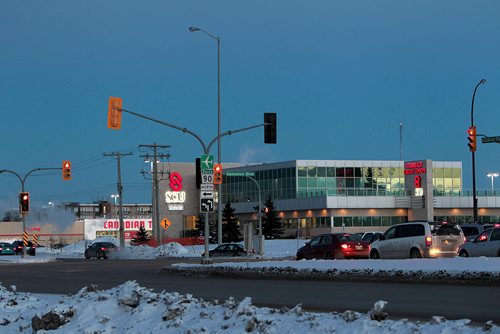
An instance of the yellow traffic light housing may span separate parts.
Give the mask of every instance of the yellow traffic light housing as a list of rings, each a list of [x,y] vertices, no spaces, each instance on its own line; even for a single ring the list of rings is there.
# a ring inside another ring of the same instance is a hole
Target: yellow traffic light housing
[[[67,160],[64,160],[62,163],[62,176],[63,180],[70,180],[72,179],[71,170],[71,161]]]
[[[121,129],[122,105],[122,98],[116,97],[111,97],[109,98],[108,109],[108,128],[117,130]]]
[[[468,130],[468,145],[469,149],[471,152],[475,152],[477,149],[477,143],[476,128],[475,126],[471,126]]]
[[[222,184],[222,165],[220,164],[215,164],[214,167],[214,174],[213,183],[217,185]]]
[[[19,196],[20,213],[23,214],[29,213],[29,203],[30,197],[28,192],[21,192]]]

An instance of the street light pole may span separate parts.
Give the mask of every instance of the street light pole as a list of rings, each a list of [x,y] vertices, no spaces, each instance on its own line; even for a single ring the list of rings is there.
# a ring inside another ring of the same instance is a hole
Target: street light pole
[[[488,173],[487,176],[491,178],[491,186],[493,194],[494,196],[494,178],[499,176],[499,173]]]
[[[476,188],[475,167],[475,152],[474,150],[470,153],[472,153],[472,165],[473,195],[473,223],[476,223],[478,219],[478,208],[477,199]],[[481,79],[480,81],[475,87],[472,98],[471,109],[471,127],[475,126],[474,125],[473,115],[474,109],[474,105],[475,95],[477,90],[480,85],[485,83],[486,81],[485,79]]]
[[[9,173],[15,175],[19,180],[21,184],[21,192],[25,192],[25,184],[27,177],[31,175],[33,172],[40,171],[57,170],[63,168],[36,168],[31,170],[22,177],[20,174],[12,170],[10,170],[4,169],[0,170],[0,173]],[[22,223],[22,227],[23,235],[26,231],[26,223],[27,213],[21,213]],[[26,247],[23,247],[22,256],[23,259],[26,255]]]
[[[220,141],[221,133],[221,113],[220,109],[221,105],[220,90],[220,37],[214,35],[202,29],[197,27],[192,26],[187,29],[191,32],[201,31],[213,39],[217,42],[217,85],[218,105],[217,122],[218,126],[217,135],[217,151],[218,163],[221,164],[221,145]],[[218,217],[217,222],[218,220],[218,244],[222,244],[222,184],[217,185],[218,199],[218,210],[217,208]]]

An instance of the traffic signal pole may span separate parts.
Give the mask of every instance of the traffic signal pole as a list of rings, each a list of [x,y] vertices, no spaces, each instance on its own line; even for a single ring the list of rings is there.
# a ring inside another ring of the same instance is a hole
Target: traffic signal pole
[[[475,152],[476,148],[472,149],[474,150],[471,149],[472,157],[472,170],[473,192],[473,223],[477,223],[478,217],[478,206],[476,190],[475,166]],[[474,111],[474,103],[476,92],[478,88],[481,84],[485,83],[486,81],[485,79],[481,79],[480,81],[475,87],[472,98],[471,109],[471,127],[474,127],[474,121],[473,117]],[[473,136],[476,136],[475,132]]]
[[[230,130],[219,134],[208,143],[208,146],[201,138],[201,137],[191,130],[169,123],[158,120],[132,111],[121,108],[122,103],[120,98],[119,106],[113,106],[112,99],[118,99],[114,97],[110,99],[108,106],[108,128],[115,128],[110,125],[110,120],[115,119],[120,119],[120,125],[121,123],[121,115],[116,115],[113,111],[123,112],[167,126],[189,134],[196,138],[202,146],[204,154],[208,155],[212,146],[215,142],[219,142],[221,138],[226,136],[260,127],[269,127],[270,124],[266,121],[263,123],[247,127],[235,130]],[[205,253],[203,261],[202,259],[202,264],[209,264],[212,262],[209,258],[209,227],[208,212],[205,212],[205,226],[204,230],[205,234]],[[220,192],[219,195],[219,205],[221,205],[222,199]]]
[[[37,171],[56,170],[60,170],[63,168],[36,168],[31,170],[22,177],[20,174],[12,170],[4,169],[0,170],[0,174],[3,173],[9,173],[15,175],[19,180],[21,184],[21,193],[25,193],[25,182],[28,176]],[[28,213],[26,212],[21,212],[21,203],[19,203],[19,207],[20,206],[19,210],[21,214],[22,223],[22,227],[23,235],[26,230],[26,220]],[[26,244],[23,248],[22,255],[23,259],[26,255]]]

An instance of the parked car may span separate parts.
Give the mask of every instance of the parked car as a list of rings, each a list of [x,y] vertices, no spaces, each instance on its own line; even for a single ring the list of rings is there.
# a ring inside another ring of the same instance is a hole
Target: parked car
[[[358,235],[346,233],[335,233],[333,234],[325,234],[317,236],[313,238],[297,251],[296,258],[297,260],[306,259],[333,259],[356,258],[368,258],[370,251],[370,246],[369,242],[363,241]]]
[[[15,253],[14,248],[13,250],[12,244],[11,244],[7,242],[0,242],[0,255],[14,255]]]
[[[12,243],[12,247],[15,253],[15,255],[21,254],[23,251],[24,245],[23,241],[21,241],[17,240]],[[28,240],[26,252],[28,255],[35,256],[36,252],[36,248],[32,242]]]
[[[367,242],[372,243],[377,240],[378,240],[381,235],[383,235],[383,232],[375,231],[372,231],[368,232],[364,232],[356,233],[356,235],[360,236],[362,240]]]
[[[89,260],[91,257],[95,257],[98,259],[108,259],[115,252],[119,249],[117,246],[110,242],[96,242],[87,247],[87,248],[84,253],[84,257]]]
[[[466,223],[468,224],[461,224],[460,226],[466,238],[467,243],[468,242],[473,241],[476,237],[484,231],[484,230],[492,227],[492,225],[488,224]]]
[[[442,222],[412,221],[395,225],[388,229],[378,240],[371,244],[370,258],[376,259],[381,258],[414,258],[449,257],[453,257],[457,255],[458,248],[465,242],[465,237],[459,225],[455,223]]]
[[[209,250],[209,256],[211,257],[226,256],[235,257],[245,255],[246,253],[243,246],[239,244],[233,243],[225,243],[227,244],[222,244],[213,249],[214,250]],[[204,253],[201,255],[203,256],[206,254]]]
[[[458,253],[461,257],[478,256],[500,256],[500,225],[494,225],[496,227],[485,230],[472,241],[464,244],[459,249]]]

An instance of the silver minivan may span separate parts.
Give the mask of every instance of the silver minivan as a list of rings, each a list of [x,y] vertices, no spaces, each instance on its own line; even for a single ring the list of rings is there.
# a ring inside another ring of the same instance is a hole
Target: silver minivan
[[[454,223],[446,222],[412,221],[395,225],[388,229],[378,240],[371,244],[370,258],[374,259],[383,258],[414,258],[451,257],[455,257],[459,248],[465,241],[464,235],[459,225]]]

